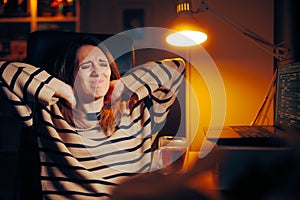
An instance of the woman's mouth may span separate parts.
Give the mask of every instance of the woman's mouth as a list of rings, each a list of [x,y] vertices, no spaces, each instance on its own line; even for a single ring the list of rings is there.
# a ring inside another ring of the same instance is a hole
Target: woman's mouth
[[[103,84],[105,80],[100,80],[102,79],[98,80],[91,80],[90,83],[92,86],[98,86]]]

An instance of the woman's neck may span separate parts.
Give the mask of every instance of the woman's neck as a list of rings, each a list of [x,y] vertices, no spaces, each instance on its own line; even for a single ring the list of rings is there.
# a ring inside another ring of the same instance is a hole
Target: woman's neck
[[[93,113],[100,112],[100,111],[102,108],[104,104],[104,98],[100,98],[92,102],[86,103],[79,102],[77,109],[78,109],[83,112],[86,113]]]

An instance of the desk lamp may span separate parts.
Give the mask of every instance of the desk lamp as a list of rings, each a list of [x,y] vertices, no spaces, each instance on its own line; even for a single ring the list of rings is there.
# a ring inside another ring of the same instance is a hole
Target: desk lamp
[[[191,0],[178,0],[176,8],[177,10],[177,17],[171,24],[170,29],[175,30],[171,34],[167,35],[166,40],[167,43],[174,46],[185,47],[189,47],[201,44],[207,40],[207,35],[202,31],[204,31],[200,26],[193,16],[195,14],[202,13],[206,11],[209,11],[220,19],[233,27],[237,31],[242,35],[248,39],[256,44],[269,54],[275,58],[279,60],[285,59],[289,53],[284,46],[284,43],[274,44],[266,40],[262,37],[245,27],[239,24],[217,12],[211,7],[207,4],[205,0],[201,1],[199,6],[197,9],[193,9],[192,5]],[[261,107],[254,120],[252,123],[254,126],[257,122],[258,118],[262,113],[263,108],[265,107],[267,103],[270,103],[268,97],[274,93],[274,89],[276,82],[277,68],[275,70],[266,95]]]
[[[177,32],[169,34],[166,38],[166,41],[170,44],[176,46],[191,46],[198,45],[206,41],[207,35],[193,16],[195,14],[202,13],[206,11],[209,11],[220,19],[233,27],[237,31],[251,41],[256,43],[260,45],[265,51],[273,56],[278,59],[282,59],[286,52],[282,42],[276,45],[260,36],[247,28],[237,23],[221,14],[217,12],[211,7],[207,4],[205,0],[202,0],[199,7],[193,11],[191,0],[178,0],[176,8],[177,16],[175,20],[171,24],[169,28]],[[175,39],[182,39],[183,37],[188,37],[190,40],[194,41],[193,45],[187,44],[188,45],[181,44],[183,43]],[[266,48],[271,46],[272,50],[271,51]]]

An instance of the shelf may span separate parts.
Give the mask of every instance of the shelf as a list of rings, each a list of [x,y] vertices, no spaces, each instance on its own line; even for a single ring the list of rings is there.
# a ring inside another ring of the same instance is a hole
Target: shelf
[[[76,22],[78,21],[78,17],[69,17],[53,16],[54,17],[50,16],[52,17],[38,17],[36,18],[36,22],[69,22]],[[29,22],[29,24],[32,20],[32,18],[30,17],[14,17],[12,18],[0,18],[0,23],[12,23]]]
[[[0,9],[0,60],[20,61],[24,60],[26,53],[26,41],[29,34],[34,31],[39,30],[48,30],[67,31],[80,32],[80,4],[80,0],[66,1],[66,6],[59,10],[52,6],[51,5],[52,0],[24,0],[20,11],[20,6],[13,7],[13,12],[8,12],[3,9],[3,3]]]
[[[78,18],[76,17],[67,17],[55,16],[53,17],[37,17],[36,21],[39,22],[77,22],[78,20]]]
[[[25,22],[29,22],[30,24],[31,20],[31,17],[11,17],[9,18],[0,18],[0,23],[14,23]]]
[[[56,22],[50,21],[52,22],[39,22],[37,25],[37,29],[40,30],[58,30],[70,32],[74,31],[76,28],[76,24],[73,22],[60,21]]]
[[[54,7],[51,6],[52,0],[24,0],[22,4],[23,4],[22,9],[18,15],[18,11],[19,7],[13,8],[13,15],[8,14],[12,16],[3,15],[5,14],[2,4],[2,12],[0,9],[0,24],[6,23],[10,23],[14,25],[14,23],[30,23],[30,32],[34,31],[39,30],[39,23],[45,23],[43,22],[52,23],[63,22],[67,22],[74,23],[74,27],[72,31],[78,32],[80,28],[80,14],[80,7],[79,9],[80,4],[80,0],[66,1],[65,8],[58,10]],[[4,36],[0,32],[0,39]],[[22,33],[22,28],[23,27],[19,27]],[[5,29],[0,29],[3,30],[5,31]],[[6,14],[10,12],[8,12],[8,10]]]

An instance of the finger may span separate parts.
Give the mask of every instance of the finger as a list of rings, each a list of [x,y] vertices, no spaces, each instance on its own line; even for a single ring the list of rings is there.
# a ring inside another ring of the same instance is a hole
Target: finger
[[[69,96],[69,97],[65,99],[69,107],[74,108],[75,108],[76,104],[76,100],[74,95],[73,95]]]
[[[61,87],[56,91],[54,95],[57,97],[64,99],[69,107],[74,108],[76,105],[76,101],[72,87],[69,85],[65,84],[65,85]]]
[[[118,100],[122,95],[124,91],[124,87],[125,87],[123,83],[120,81],[116,81],[118,82],[115,82],[113,90],[111,96],[111,101],[113,102]]]

